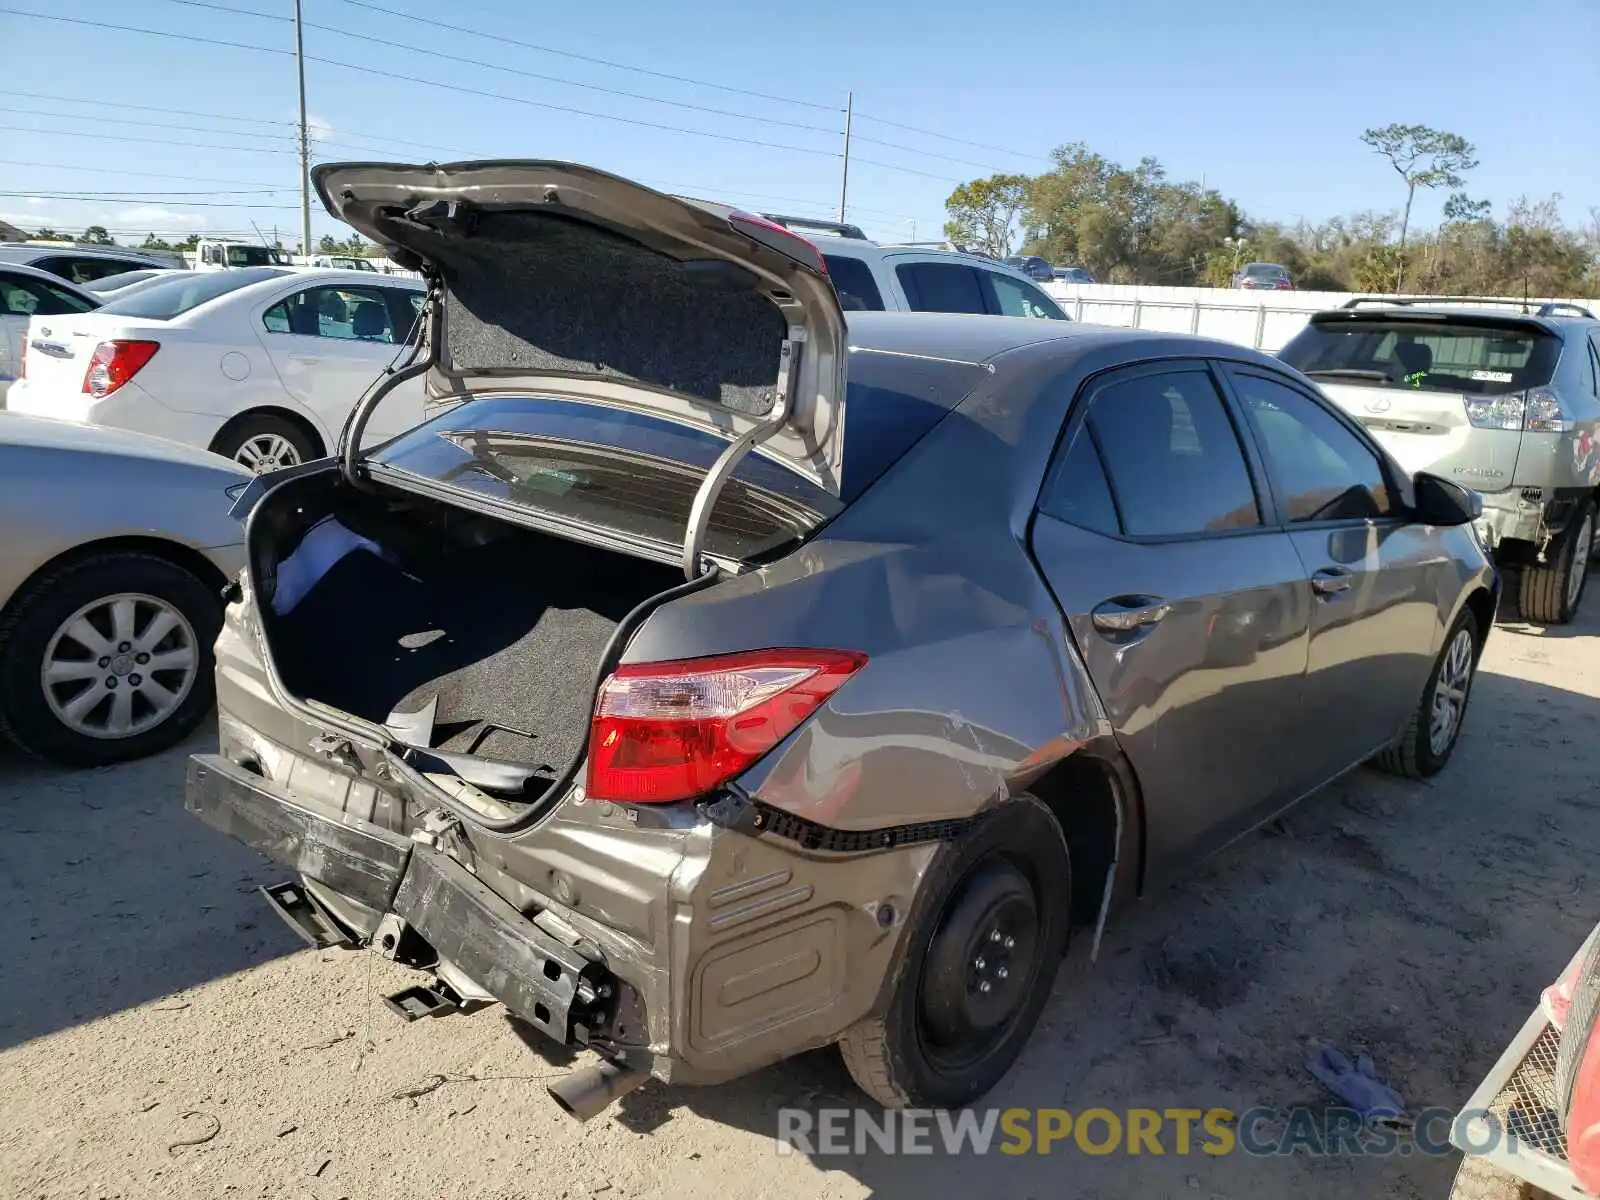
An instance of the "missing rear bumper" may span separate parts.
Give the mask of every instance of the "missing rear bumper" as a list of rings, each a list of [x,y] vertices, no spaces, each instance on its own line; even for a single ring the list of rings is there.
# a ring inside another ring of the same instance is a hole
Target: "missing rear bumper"
[[[270,781],[215,755],[197,755],[190,759],[185,806],[204,821],[317,882],[380,913],[392,913],[421,944],[401,959],[399,939],[392,949],[400,961],[445,963],[558,1044],[608,1045],[607,1030],[621,987],[607,970],[580,948],[556,940],[450,857],[370,823],[335,819],[295,804]],[[275,910],[311,945],[351,944],[355,937],[302,886],[291,882],[264,891]],[[404,1016],[436,1014],[453,1002],[435,987],[392,1005]]]

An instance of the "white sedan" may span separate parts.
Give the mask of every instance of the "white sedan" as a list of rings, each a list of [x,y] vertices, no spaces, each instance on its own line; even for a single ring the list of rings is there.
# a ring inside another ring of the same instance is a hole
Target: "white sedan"
[[[100,307],[102,298],[53,274],[25,265],[0,263],[0,408],[6,408],[6,397],[20,369],[29,321],[35,315],[63,315],[84,313]]]
[[[11,386],[6,407],[24,413],[143,432],[215,451],[260,473],[330,454],[347,414],[376,377],[400,354],[423,308],[424,286],[420,280],[393,279],[355,271],[294,271],[274,266],[214,272],[182,272],[86,313],[30,319],[21,378]],[[422,381],[404,383],[377,409],[367,436],[374,441],[402,431],[423,420]]]

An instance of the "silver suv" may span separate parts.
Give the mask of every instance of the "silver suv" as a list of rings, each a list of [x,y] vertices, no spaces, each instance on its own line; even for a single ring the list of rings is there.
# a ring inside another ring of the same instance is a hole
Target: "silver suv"
[[[975,253],[872,242],[854,225],[764,214],[765,218],[802,233],[822,254],[844,311],[876,310],[964,313],[1070,320],[1060,305],[1025,275],[1000,262]]]
[[[1318,383],[1334,401],[1369,428],[1410,473],[1426,469],[1482,492],[1486,509],[1478,527],[1485,544],[1502,567],[1525,620],[1553,625],[1571,621],[1581,600],[1592,555],[1597,501],[1600,497],[1600,320],[1575,304],[1446,297],[1412,300],[1359,297],[1339,309],[1318,313],[1279,355]]]

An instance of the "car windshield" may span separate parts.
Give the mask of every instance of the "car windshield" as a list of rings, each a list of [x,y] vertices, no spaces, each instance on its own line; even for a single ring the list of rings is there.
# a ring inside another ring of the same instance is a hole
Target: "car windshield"
[[[121,299],[114,298],[99,311],[108,314],[162,320],[171,319],[219,297],[254,283],[288,274],[284,270],[267,267],[256,267],[224,272],[186,272],[165,281],[140,288],[135,294]]]
[[[1287,274],[1286,269],[1280,265],[1259,263],[1248,264],[1244,269],[1245,274],[1251,276],[1281,276]]]
[[[265,247],[240,245],[229,245],[226,250],[226,260],[229,267],[246,267],[280,265],[285,262],[284,256],[277,250]]]
[[[1530,325],[1454,319],[1386,319],[1377,318],[1313,320],[1280,351],[1281,359],[1313,378],[1362,385],[1489,395],[1504,394],[1545,385],[1553,375],[1559,339]]]

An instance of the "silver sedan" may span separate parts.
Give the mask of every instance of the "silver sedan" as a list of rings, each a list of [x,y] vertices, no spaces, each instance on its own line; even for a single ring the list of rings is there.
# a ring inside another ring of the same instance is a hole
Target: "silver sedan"
[[[0,411],[0,730],[27,753],[67,765],[97,765],[144,756],[182,740],[210,710],[213,699],[213,643],[221,625],[222,590],[243,565],[242,528],[230,515],[231,498],[251,477],[234,463],[204,451],[125,431],[46,420]]]

